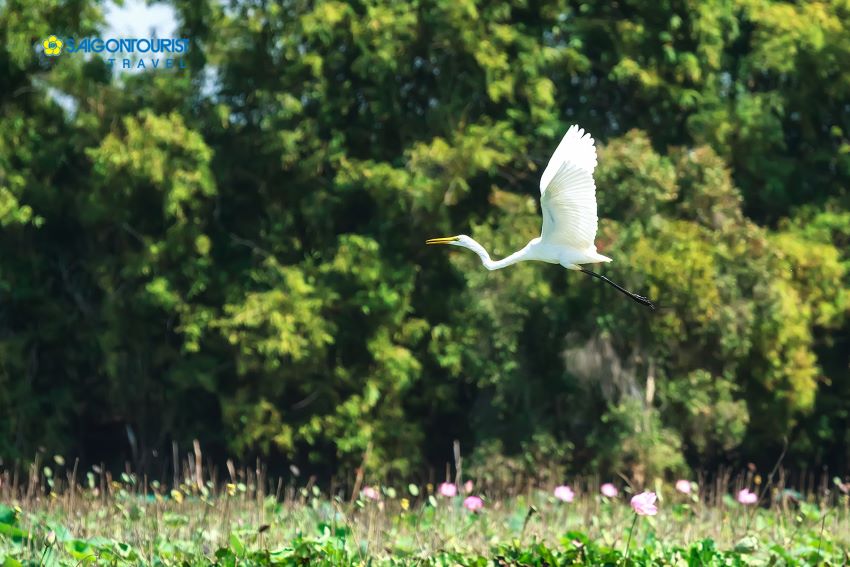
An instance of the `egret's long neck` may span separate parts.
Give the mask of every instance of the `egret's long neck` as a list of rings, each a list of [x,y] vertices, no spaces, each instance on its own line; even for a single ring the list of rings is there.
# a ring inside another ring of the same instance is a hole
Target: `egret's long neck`
[[[500,260],[495,261],[491,259],[489,254],[485,248],[479,243],[473,240],[473,243],[466,247],[476,253],[481,259],[483,265],[489,270],[496,270],[501,269],[527,259],[529,253],[530,243],[518,251]]]

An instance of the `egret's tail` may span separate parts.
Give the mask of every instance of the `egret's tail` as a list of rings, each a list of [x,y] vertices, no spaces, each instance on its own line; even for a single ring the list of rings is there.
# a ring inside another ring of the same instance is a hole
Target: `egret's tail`
[[[587,261],[582,263],[595,263],[610,262],[613,260],[611,258],[601,254],[597,252],[595,246],[586,251]]]
[[[597,252],[593,249],[590,249],[585,252],[581,258],[577,260],[573,259],[565,264],[562,260],[561,264],[568,269],[582,271],[581,265],[584,264],[603,263],[611,262],[612,259]]]

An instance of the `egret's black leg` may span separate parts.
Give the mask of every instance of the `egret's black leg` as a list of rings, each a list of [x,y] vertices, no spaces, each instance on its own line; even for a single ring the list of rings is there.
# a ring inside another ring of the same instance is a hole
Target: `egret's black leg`
[[[656,306],[647,298],[631,292],[620,286],[604,276],[587,269],[579,266],[580,271],[591,276],[599,279],[609,284],[635,301],[649,307],[654,311]]]

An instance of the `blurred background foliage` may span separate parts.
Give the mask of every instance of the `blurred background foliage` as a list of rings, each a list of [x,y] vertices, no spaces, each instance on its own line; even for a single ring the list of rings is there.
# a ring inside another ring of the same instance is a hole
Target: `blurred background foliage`
[[[149,468],[195,438],[216,454],[294,463],[328,474],[366,462],[373,474],[412,475],[450,459],[453,438],[482,466],[533,468],[543,459],[576,472],[624,473],[639,481],[672,472],[773,461],[787,442],[787,464],[848,470],[850,419],[850,2],[839,0],[792,3],[771,0],[479,1],[173,0],[181,36],[192,38],[187,70],[154,70],[115,77],[101,58],[67,54],[46,64],[31,47],[46,35],[91,36],[103,29],[102,4],[92,0],[1,0],[0,16],[0,457],[27,459],[40,449]],[[425,248],[424,238],[468,232],[500,257],[539,235],[538,180],[552,150],[572,122],[589,129],[599,143],[599,249],[616,260],[602,272],[659,302],[655,314],[581,275],[549,265],[524,264],[490,274],[470,253]]]

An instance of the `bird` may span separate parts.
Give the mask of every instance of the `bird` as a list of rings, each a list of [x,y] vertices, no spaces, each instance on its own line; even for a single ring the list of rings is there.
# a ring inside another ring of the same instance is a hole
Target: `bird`
[[[606,277],[582,266],[588,264],[612,262],[611,258],[599,253],[594,243],[598,226],[596,190],[593,174],[597,164],[595,141],[590,134],[577,125],[572,125],[567,131],[551,157],[540,179],[541,203],[543,221],[541,235],[533,239],[521,249],[500,260],[492,260],[485,247],[466,234],[425,240],[427,245],[451,245],[469,249],[479,256],[485,268],[492,271],[504,268],[523,261],[539,261],[560,265],[567,269],[579,271],[610,285],[636,302],[655,310],[655,305],[647,298],[627,290]]]

